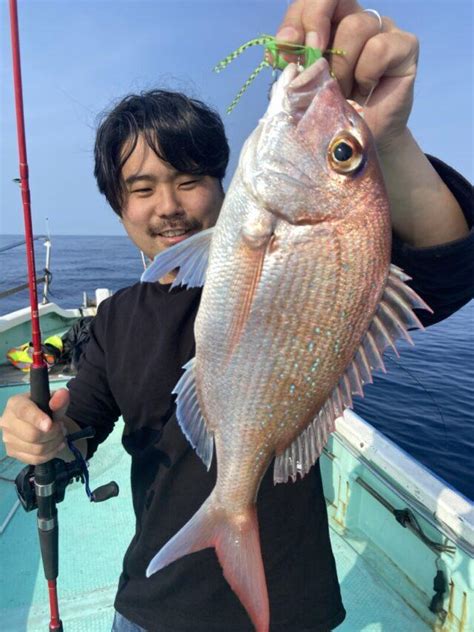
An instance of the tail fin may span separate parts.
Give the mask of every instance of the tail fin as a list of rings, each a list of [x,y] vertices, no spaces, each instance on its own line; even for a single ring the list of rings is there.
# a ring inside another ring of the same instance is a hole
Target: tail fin
[[[255,506],[249,507],[246,512],[231,517],[221,508],[213,506],[211,495],[191,519],[155,556],[150,563],[146,572],[147,577],[160,570],[174,561],[188,554],[210,547],[214,547],[225,577],[245,608],[256,628],[256,632],[269,632],[269,604],[260,546],[257,515]]]

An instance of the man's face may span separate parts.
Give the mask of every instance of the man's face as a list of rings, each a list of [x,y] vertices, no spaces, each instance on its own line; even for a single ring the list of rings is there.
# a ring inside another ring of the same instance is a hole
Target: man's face
[[[141,135],[134,150],[122,168],[122,175],[125,186],[124,207],[122,211],[123,224],[130,238],[149,258],[154,258],[158,253],[200,231],[213,226],[216,222],[224,197],[219,180],[210,176],[196,176],[178,172],[168,163],[161,160],[148,145]]]

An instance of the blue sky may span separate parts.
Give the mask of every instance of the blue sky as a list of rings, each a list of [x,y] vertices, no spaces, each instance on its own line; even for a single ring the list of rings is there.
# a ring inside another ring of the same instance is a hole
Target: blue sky
[[[249,50],[218,76],[211,69],[217,62],[244,42],[262,33],[275,33],[288,5],[287,0],[156,0],[150,3],[139,0],[19,0],[20,33],[27,142],[34,230],[43,233],[47,216],[52,234],[123,234],[117,218],[97,191],[92,172],[94,132],[98,114],[118,98],[130,92],[158,86],[182,90],[213,105],[223,115],[232,151],[229,176],[233,173],[241,146],[265,109],[270,72],[266,72],[253,84],[230,116],[225,115],[225,109],[261,58],[261,49]],[[422,148],[446,161],[471,180],[473,176],[473,87],[472,3],[468,0],[377,0],[376,7],[383,14],[392,17],[400,27],[416,34],[421,42],[420,66],[410,127]],[[0,234],[22,233],[23,229],[20,193],[12,179],[19,175],[11,65],[8,2],[0,0],[0,110],[1,121],[0,174]]]

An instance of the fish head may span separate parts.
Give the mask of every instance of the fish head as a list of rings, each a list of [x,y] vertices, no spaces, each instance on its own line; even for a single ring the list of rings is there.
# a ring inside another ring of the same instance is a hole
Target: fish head
[[[301,72],[295,64],[289,64],[275,84],[267,111],[242,151],[240,166],[245,187],[261,207],[293,224],[314,224],[329,220],[343,219],[356,208],[369,204],[387,204],[383,181],[377,159],[375,144],[367,124],[355,108],[342,95],[337,80],[331,75],[327,61],[323,58]]]

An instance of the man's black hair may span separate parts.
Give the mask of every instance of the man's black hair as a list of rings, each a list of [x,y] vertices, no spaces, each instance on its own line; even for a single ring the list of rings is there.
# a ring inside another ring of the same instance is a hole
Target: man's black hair
[[[223,124],[219,114],[199,100],[189,98],[181,93],[162,90],[151,90],[138,95],[132,94],[125,97],[108,113],[103,117],[97,132],[94,154],[95,158],[94,172],[100,192],[104,195],[115,212],[121,217],[125,190],[121,174],[122,167],[135,148],[141,134],[159,158],[173,166],[177,171],[192,175],[206,175],[216,177],[221,181],[224,177],[229,157],[229,148]]]

